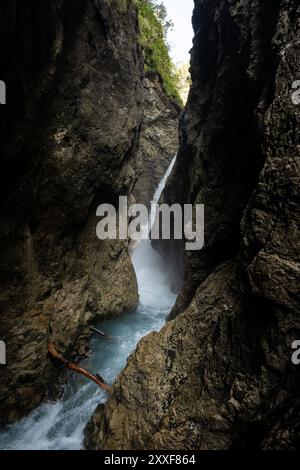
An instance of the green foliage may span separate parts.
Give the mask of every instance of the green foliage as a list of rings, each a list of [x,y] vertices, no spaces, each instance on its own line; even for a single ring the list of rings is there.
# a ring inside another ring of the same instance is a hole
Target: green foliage
[[[179,79],[174,65],[169,54],[169,48],[166,39],[168,28],[172,27],[172,23],[167,18],[167,13],[163,4],[157,3],[157,0],[136,0],[139,14],[140,39],[143,52],[146,72],[151,72],[159,74],[162,80],[166,93],[171,97],[182,107],[183,105],[179,92]]]

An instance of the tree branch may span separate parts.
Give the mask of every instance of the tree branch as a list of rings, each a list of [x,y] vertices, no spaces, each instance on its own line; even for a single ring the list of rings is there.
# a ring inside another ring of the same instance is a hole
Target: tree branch
[[[112,336],[107,334],[96,328],[92,327],[91,326],[91,330],[95,333],[104,338],[110,340],[112,340]]]
[[[56,359],[63,363],[67,368],[78,373],[95,382],[98,386],[106,391],[106,392],[111,393],[111,389],[108,384],[104,382],[102,378],[98,375],[95,375],[88,371],[73,363],[68,362],[67,360],[63,358],[63,356],[58,353],[53,343],[49,341],[48,346],[48,351],[51,356]]]

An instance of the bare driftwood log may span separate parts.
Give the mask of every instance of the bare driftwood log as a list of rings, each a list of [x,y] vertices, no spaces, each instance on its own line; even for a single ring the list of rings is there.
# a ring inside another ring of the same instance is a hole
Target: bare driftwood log
[[[99,374],[95,375],[88,371],[73,363],[69,362],[65,359],[57,352],[55,347],[53,343],[51,341],[48,345],[48,351],[52,357],[58,360],[64,364],[67,368],[76,372],[95,382],[96,384],[110,394],[111,390],[111,389],[108,384],[105,383],[105,382]]]
[[[112,336],[109,335],[96,328],[92,327],[91,326],[91,330],[100,336],[106,338],[104,339],[112,340]]]

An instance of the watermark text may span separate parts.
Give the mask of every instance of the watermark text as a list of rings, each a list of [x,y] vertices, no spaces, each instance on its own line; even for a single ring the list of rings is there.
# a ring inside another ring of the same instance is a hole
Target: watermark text
[[[1,105],[5,105],[6,103],[6,85],[4,81],[0,80],[0,103]]]
[[[185,241],[185,250],[190,251],[202,250],[204,243],[204,228],[205,216],[204,205],[198,204],[194,205],[186,204],[183,206],[176,204],[169,206],[166,204],[151,204],[150,215],[147,206],[140,204],[134,204],[128,207],[128,198],[122,195],[119,199],[119,207],[116,209],[112,204],[103,204],[98,207],[96,214],[101,219],[97,225],[96,230],[97,237],[101,240],[109,239],[114,240],[118,239],[121,240],[129,239],[133,241],[138,241],[147,239],[156,240],[168,240],[172,239]]]
[[[300,105],[300,80],[297,80],[292,83],[292,90],[294,90],[292,94],[292,103],[297,106],[298,105]]]
[[[6,345],[4,341],[0,340],[0,365],[6,365]]]
[[[294,351],[294,353],[292,355],[292,363],[295,365],[300,365],[300,340],[295,340],[292,344],[292,348]]]

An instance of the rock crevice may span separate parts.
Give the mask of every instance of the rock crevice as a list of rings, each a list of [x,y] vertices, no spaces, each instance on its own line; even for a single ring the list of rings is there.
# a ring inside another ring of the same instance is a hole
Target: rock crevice
[[[128,252],[128,241],[101,241],[96,238],[97,208],[102,202],[118,206],[118,196],[128,196],[132,201],[134,191],[139,203],[147,201],[176,151],[178,108],[166,95],[157,77],[145,77],[137,9],[134,1],[104,0],[51,0],[23,2],[12,0],[2,2],[0,25],[0,70],[7,87],[7,105],[0,107],[0,193],[0,280],[1,284],[0,307],[0,338],[6,342],[7,364],[1,368],[0,400],[1,424],[17,420],[36,406],[46,397],[57,397],[60,371],[47,356],[47,342],[52,341],[59,353],[70,359],[77,359],[86,355],[91,325],[135,309],[139,301],[136,277]],[[152,168],[151,180],[143,193],[141,183],[149,177]],[[155,136],[160,128],[162,132],[155,142]]]
[[[299,108],[293,104],[291,90],[300,73],[299,37],[300,17],[299,2],[295,0],[276,2],[266,0],[220,1],[196,0],[193,20],[195,35],[192,57],[192,88],[181,122],[179,157],[162,199],[169,203],[204,203],[206,207],[205,246],[199,253],[184,253],[185,273],[184,285],[170,319],[160,333],[153,333],[141,341],[122,374],[118,378],[108,402],[96,411],[86,430],[85,446],[96,449],[299,449],[299,399],[300,369],[292,364],[292,342],[300,337],[298,285],[299,281]],[[173,247],[164,244],[161,248],[167,257],[171,256]]]
[[[2,423],[13,422],[39,404],[48,393],[56,395],[55,385],[59,371],[47,357],[47,343],[51,340],[62,355],[78,357],[86,353],[90,331],[88,327],[98,321],[118,316],[136,308],[139,299],[136,277],[128,252],[128,241],[99,241],[96,236],[96,208],[102,203],[118,204],[119,195],[131,197],[138,177],[144,177],[144,152],[139,151],[141,135],[150,141],[152,135],[145,127],[144,107],[148,105],[147,98],[154,95],[153,104],[158,122],[166,120],[165,135],[168,127],[175,137],[162,144],[165,151],[161,163],[152,160],[155,176],[149,187],[150,192],[175,150],[178,110],[165,95],[159,84],[144,78],[144,65],[139,40],[138,15],[134,1],[104,0],[50,0],[25,2],[11,1],[2,2],[0,25],[0,70],[7,87],[7,105],[0,108],[1,197],[0,208],[0,270],[1,286],[0,305],[1,313],[0,338],[6,341],[7,366],[1,368],[0,401]],[[154,122],[152,132],[158,131]]]

